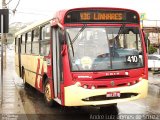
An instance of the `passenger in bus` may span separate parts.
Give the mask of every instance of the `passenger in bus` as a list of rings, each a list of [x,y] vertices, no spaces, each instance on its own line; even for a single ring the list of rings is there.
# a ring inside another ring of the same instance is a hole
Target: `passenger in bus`
[[[120,47],[119,38],[118,34],[116,37],[110,40],[109,39],[110,51],[112,57],[119,57],[119,54],[117,53],[117,49],[121,48]]]

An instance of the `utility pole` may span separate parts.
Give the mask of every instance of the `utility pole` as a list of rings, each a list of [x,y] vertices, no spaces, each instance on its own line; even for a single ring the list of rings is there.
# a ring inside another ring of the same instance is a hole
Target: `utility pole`
[[[4,24],[4,15],[2,14],[0,15],[1,19],[0,17],[1,21],[1,24],[0,22],[1,26],[0,25],[1,29],[1,89],[0,87],[1,93],[1,106],[2,108],[3,98],[3,67],[4,69],[3,64],[5,60],[5,65],[6,67],[6,47],[7,46],[3,47],[4,46],[3,45],[5,41],[4,40],[4,36],[5,36],[7,35],[3,33],[5,33],[4,29],[3,29],[5,25]],[[2,9],[6,9],[6,3],[5,2],[7,1],[3,0],[2,1]],[[4,52],[3,52],[3,48],[4,48],[5,48],[4,51]],[[4,57],[3,55],[3,53],[5,53],[4,55],[5,55]],[[6,37],[5,38],[6,40]]]
[[[4,57],[3,64],[4,64],[3,68],[6,69],[6,55],[7,55],[6,51],[7,39],[6,34],[3,34],[3,35],[2,39],[3,37],[2,41],[3,39],[4,49],[4,56],[3,59]],[[6,2],[6,0],[2,0],[2,9],[7,9]]]

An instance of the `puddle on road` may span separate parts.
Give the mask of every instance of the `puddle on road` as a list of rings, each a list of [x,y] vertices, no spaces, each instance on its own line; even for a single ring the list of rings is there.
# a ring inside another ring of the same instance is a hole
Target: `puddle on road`
[[[149,88],[148,93],[152,96],[154,96],[160,98],[160,86],[154,85],[149,85]]]
[[[16,86],[19,87],[23,88],[24,90],[24,85],[21,83],[16,83]]]
[[[26,87],[25,88],[23,84],[18,84],[19,93],[21,97],[24,108],[28,118],[37,118],[38,116],[38,120],[44,120],[51,119],[60,120],[58,119],[67,120],[73,119],[76,120],[84,120],[99,119],[97,118],[102,117],[106,120],[107,117],[112,117],[109,115],[112,115],[114,113],[115,116],[123,114],[128,114],[128,111],[134,111],[132,112],[133,114],[137,113],[135,111],[137,111],[138,114],[153,114],[157,112],[155,111],[160,111],[160,107],[157,106],[158,102],[159,104],[160,92],[160,87],[159,87],[155,85],[149,85],[149,97],[141,102],[137,102],[134,104],[135,102],[130,102],[119,105],[118,104],[118,108],[112,108],[114,109],[109,108],[104,111],[106,112],[101,113],[99,109],[94,107],[77,107],[79,108],[73,107],[63,107],[61,106],[49,108],[51,107],[49,107],[44,103],[43,94],[42,94],[32,87],[30,86]],[[117,119],[117,116],[115,120],[123,120],[121,119]],[[147,108],[146,106],[147,104]]]
[[[147,97],[147,99],[146,97],[144,103],[146,104],[146,108],[147,114],[152,115],[152,114],[159,115],[160,113],[160,103],[159,105],[160,97],[160,87],[156,85],[149,85],[149,93]],[[159,120],[158,118],[157,120]]]
[[[25,100],[26,99],[27,101],[27,99],[35,103],[36,101],[44,99],[43,98],[43,94],[38,91],[34,88],[30,86],[29,85],[25,87],[24,85],[18,85],[22,88],[19,88],[19,93],[21,97],[21,98]]]
[[[58,119],[65,120],[72,120],[70,119],[79,120],[86,120],[93,119],[97,117],[100,117],[99,114],[102,117],[107,117],[107,115],[110,115],[114,113],[116,115],[118,115],[118,108],[116,107],[112,107],[114,108],[109,107],[104,111],[102,111],[106,113],[101,113],[99,108],[91,106],[89,107],[62,107],[64,106],[49,107],[45,104],[43,98],[43,94],[42,94],[35,89],[29,86],[29,87],[24,88],[23,84],[22,86],[21,84],[19,87],[19,93],[21,97],[25,112],[26,112],[28,118],[30,119],[34,119],[43,120],[51,119],[60,120]],[[100,119],[102,120],[104,119]]]

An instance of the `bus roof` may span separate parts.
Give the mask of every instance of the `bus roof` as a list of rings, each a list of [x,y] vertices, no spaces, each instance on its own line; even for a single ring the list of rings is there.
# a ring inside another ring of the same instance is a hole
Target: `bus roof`
[[[102,7],[83,7],[85,8],[81,7],[83,8],[74,8],[66,10],[61,10],[57,11],[54,17],[48,18],[44,20],[42,20],[38,22],[32,24],[19,31],[16,33],[15,34],[16,37],[17,35],[25,33],[31,30],[36,27],[46,25],[44,24],[51,23],[49,22],[55,18],[57,18],[62,25],[65,24],[65,19],[68,13],[69,14],[70,12],[79,11],[89,11],[89,10],[93,11],[98,10],[102,10],[102,11],[104,10],[113,11],[111,10],[116,11],[129,11],[135,13],[138,17],[137,19],[139,20],[139,15],[137,11],[129,9],[123,8],[118,8]]]
[[[36,27],[37,27],[41,25],[42,26],[48,23],[51,23],[49,22],[53,19],[52,18],[48,18],[43,20],[30,24],[32,25],[29,25],[23,29],[15,33],[15,37],[16,36],[20,34],[22,34],[31,30]]]

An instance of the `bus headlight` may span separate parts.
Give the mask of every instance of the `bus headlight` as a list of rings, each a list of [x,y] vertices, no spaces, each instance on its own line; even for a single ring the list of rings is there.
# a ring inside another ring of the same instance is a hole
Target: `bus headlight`
[[[86,85],[84,85],[83,88],[87,89],[89,87]]]
[[[132,85],[130,84],[132,83],[127,83],[128,86]]]
[[[80,82],[76,82],[76,84],[75,85],[79,87],[81,86],[81,83]]]
[[[91,86],[91,89],[95,89],[96,87],[95,86]]]

